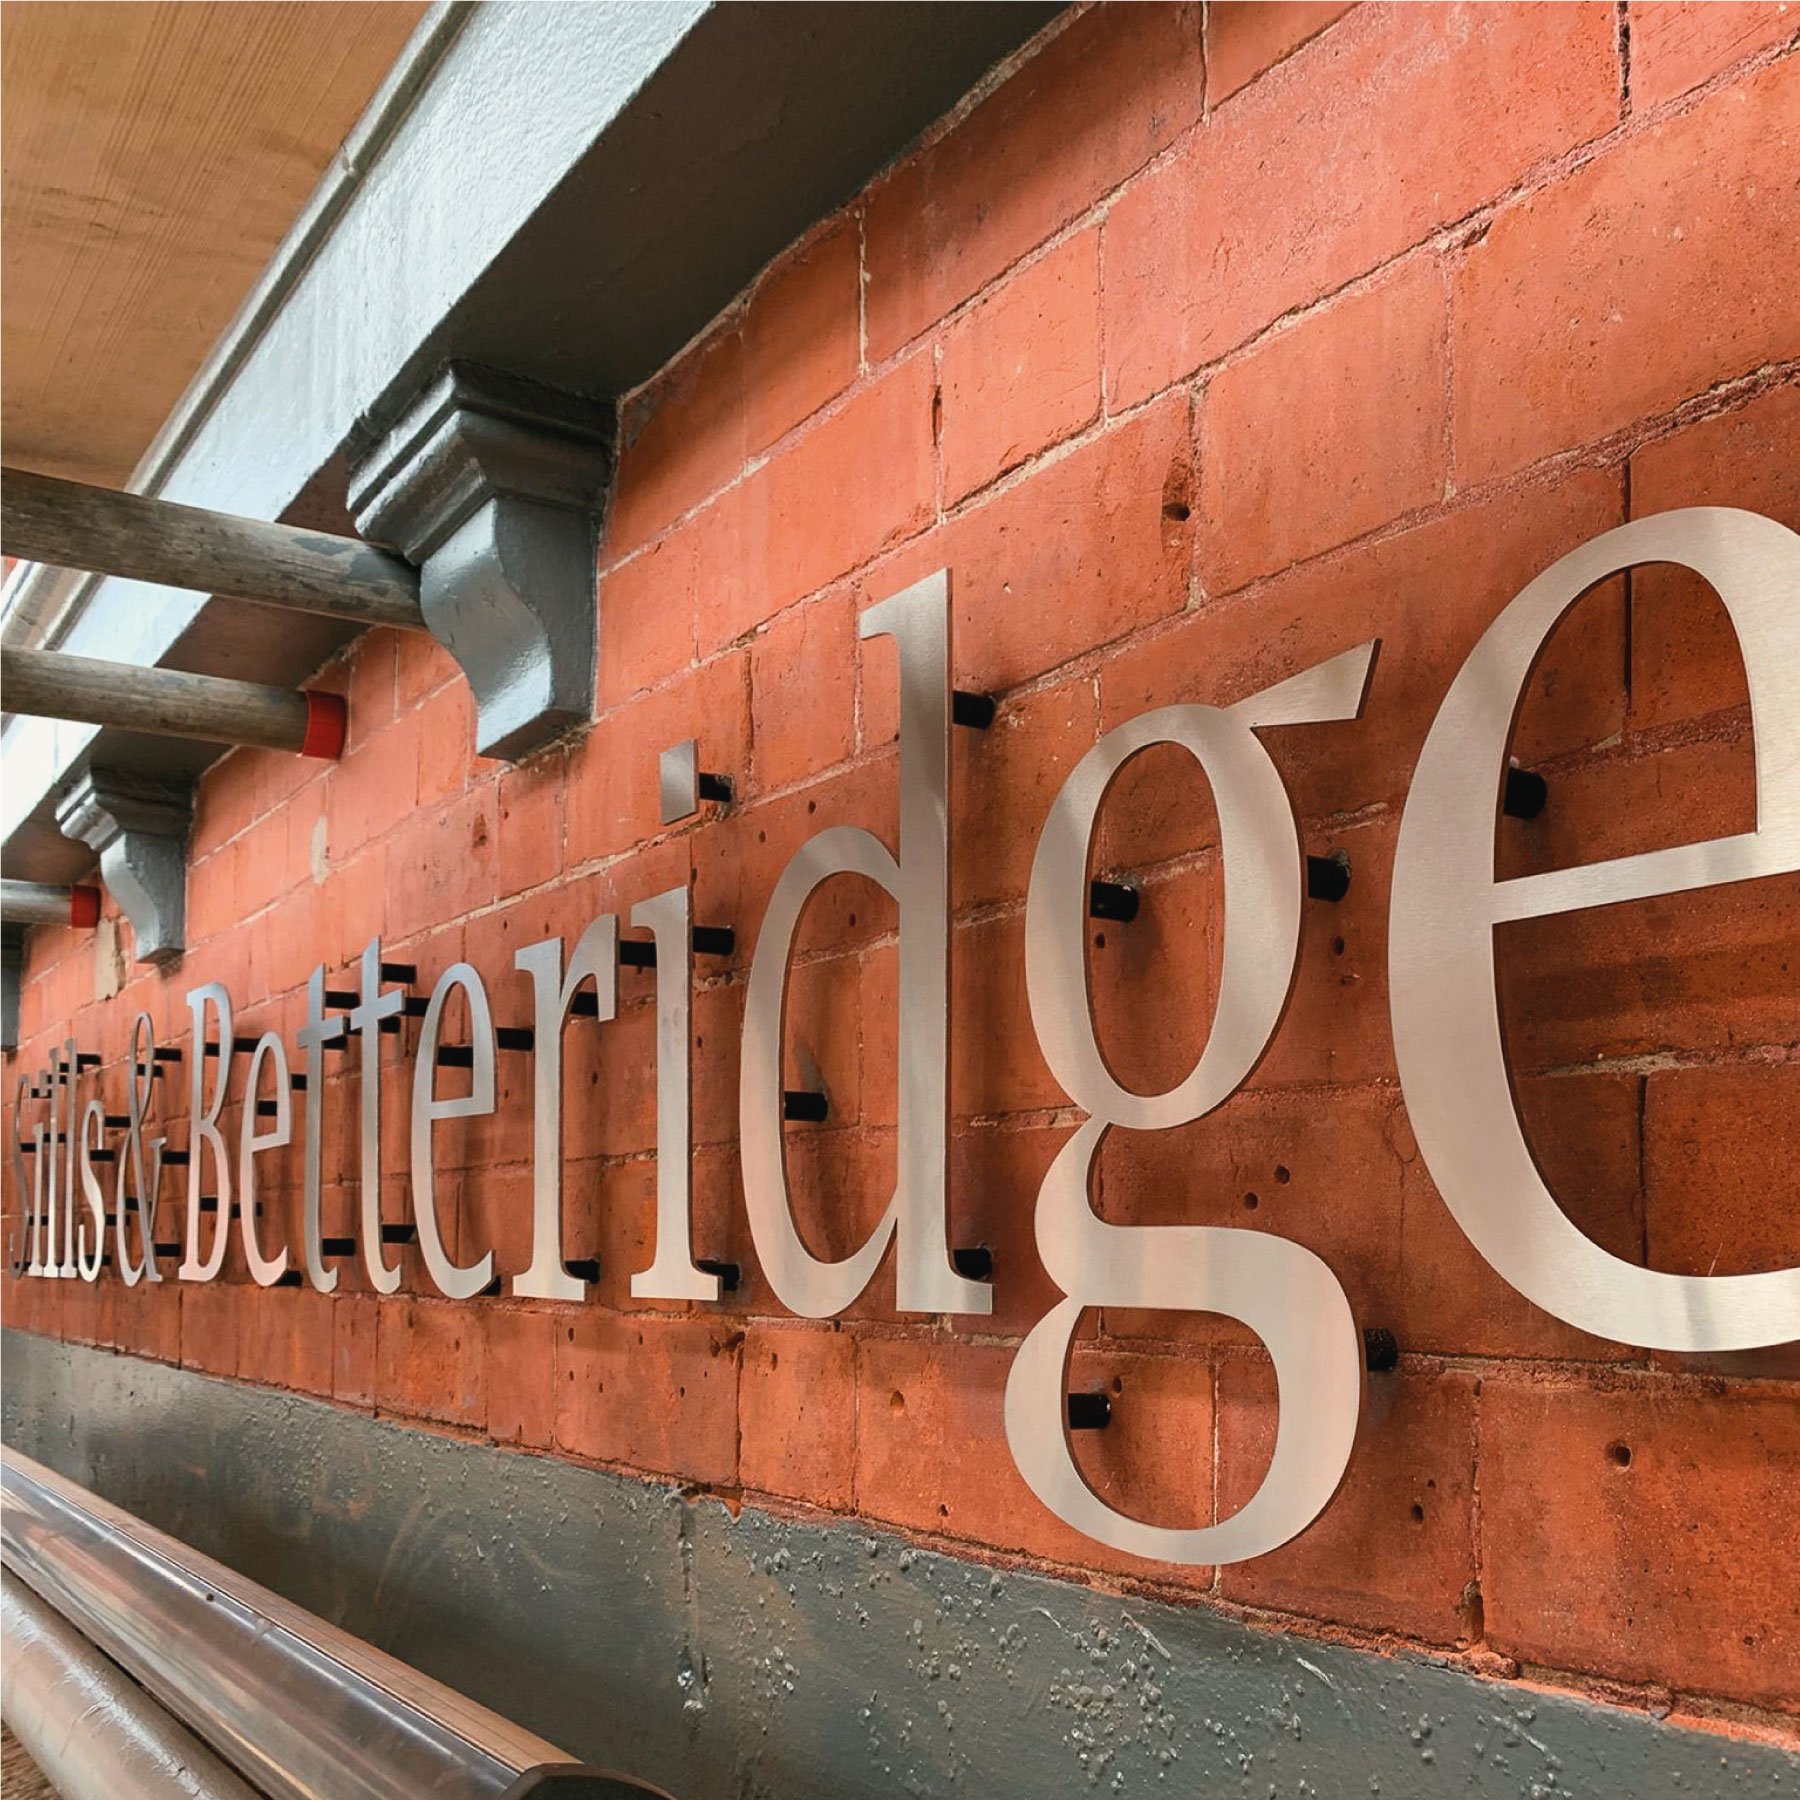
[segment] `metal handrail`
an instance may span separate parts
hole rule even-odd
[[[662,1790],[583,1767],[562,1750],[220,1564],[10,1448],[0,1451],[0,1561],[271,1800],[521,1800],[526,1793],[552,1800],[562,1791],[585,1800],[641,1800]]]

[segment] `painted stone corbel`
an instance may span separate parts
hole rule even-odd
[[[56,817],[61,832],[86,844],[99,855],[102,881],[133,927],[138,960],[161,964],[179,958],[185,947],[186,840],[191,819],[191,798],[186,791],[121,771],[90,770],[78,775],[57,802]]]
[[[363,536],[394,547],[421,568],[421,603],[428,627],[461,666],[477,703],[477,751],[514,761],[592,716],[597,630],[595,587],[600,507],[612,465],[613,409],[469,365],[452,364],[436,377],[400,420],[355,463],[349,486],[349,507]]]

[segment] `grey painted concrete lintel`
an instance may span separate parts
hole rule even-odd
[[[389,1424],[313,1401],[15,1332],[5,1333],[4,1439],[292,1599],[593,1761],[629,1770],[689,1800],[976,1795],[1384,1796],[1388,1800],[1468,1796],[1792,1796],[1800,1792],[1800,1755],[1669,1726],[1643,1715],[1483,1682],[1425,1659],[1391,1658],[1250,1628],[1210,1612],[1118,1596],[916,1548],[858,1525],[788,1521],[748,1507],[738,1515],[645,1482]]]

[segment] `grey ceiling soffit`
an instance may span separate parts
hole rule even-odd
[[[434,8],[394,76],[130,486],[195,505],[345,532],[345,465],[369,452],[439,367],[459,360],[605,401],[645,381],[808,227],[843,203],[1061,10],[1060,5],[882,0],[869,4],[622,5],[588,0],[566,6],[458,5]],[[349,640],[341,623],[271,615],[254,606],[109,578],[89,581],[33,640],[72,651],[294,686]],[[0,832],[8,875],[51,882],[76,879],[92,866],[92,851],[57,831],[53,799],[83,767],[123,768],[165,782],[191,780],[217,750],[46,720],[9,719],[5,730],[10,795],[0,802]]]

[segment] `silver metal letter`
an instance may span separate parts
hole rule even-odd
[[[238,1204],[242,1241],[247,1262],[254,1280],[262,1287],[272,1286],[288,1269],[286,1245],[271,1257],[263,1253],[256,1221],[256,1173],[254,1157],[260,1151],[285,1147],[291,1142],[292,1122],[288,1063],[284,1044],[278,1033],[272,1031],[261,1035],[252,1053],[245,1088],[239,1147]],[[265,1058],[274,1064],[276,1121],[268,1132],[257,1132],[255,1123],[260,1074]]]
[[[116,1265],[127,1288],[145,1279],[153,1283],[162,1281],[155,1254],[155,1219],[161,1184],[165,1138],[158,1137],[151,1141],[151,1169],[145,1175],[143,1131],[147,1109],[157,1088],[154,1025],[148,1013],[141,1011],[133,1022],[128,1080],[128,1126],[118,1155],[114,1193]],[[133,1261],[126,1219],[134,1209],[138,1218],[142,1261]]]
[[[213,982],[190,991],[186,997],[192,1016],[189,1157],[188,1165],[186,1250],[177,1275],[184,1281],[211,1281],[220,1273],[228,1247],[232,1188],[230,1163],[217,1122],[225,1101],[234,1051],[232,1006],[224,984]],[[210,1253],[203,1261],[200,1253],[202,1178],[207,1148],[211,1149],[217,1174],[216,1221]],[[209,1006],[215,1010],[217,1036],[217,1080],[210,1106],[205,1101],[206,1013]]]
[[[325,1070],[322,1047],[344,1036],[346,1022],[340,1015],[324,1016],[323,1005],[325,970],[320,964],[308,980],[306,1021],[296,1033],[301,1055],[305,1093],[303,1124],[303,1254],[308,1280],[317,1291],[329,1293],[337,1288],[339,1277],[337,1269],[324,1267],[322,1251],[322,1141]]]
[[[1309,1250],[1271,1234],[1235,1228],[1116,1226],[1098,1219],[1090,1203],[1091,1165],[1112,1125],[1154,1131],[1188,1123],[1222,1105],[1258,1064],[1286,1008],[1298,951],[1305,863],[1283,778],[1253,732],[1262,726],[1354,718],[1359,713],[1376,647],[1366,644],[1226,709],[1186,704],[1148,712],[1106,734],[1073,770],[1045,820],[1026,899],[1026,976],[1032,1019],[1050,1068],[1088,1118],[1057,1156],[1039,1189],[1035,1226],[1040,1259],[1065,1297],[1025,1337],[1008,1376],[1004,1420],[1009,1447],[1027,1484],[1053,1513],[1090,1537],[1133,1555],[1179,1563],[1225,1563],[1262,1555],[1305,1529],[1335,1494],[1350,1456],[1360,1408],[1364,1350],[1347,1299],[1331,1270]],[[1105,1064],[1093,1030],[1085,968],[1091,836],[1105,792],[1126,761],[1165,741],[1188,749],[1210,780],[1219,820],[1227,933],[1214,1028],[1193,1071],[1170,1091],[1147,1097],[1121,1087]],[[1089,1488],[1068,1444],[1066,1417],[1068,1361],[1081,1312],[1096,1305],[1215,1312],[1247,1324],[1262,1339],[1275,1365],[1280,1411],[1274,1454],[1264,1482],[1236,1514],[1209,1527],[1154,1526],[1116,1510]]]
[[[565,975],[562,965],[562,941],[558,936],[516,951],[515,967],[531,975],[534,993],[533,1071],[533,1226],[531,1266],[512,1280],[512,1293],[542,1299],[577,1302],[586,1299],[590,1284],[565,1268],[562,1226],[562,1034],[574,997],[584,981],[593,980],[599,1021],[611,1021],[617,1007],[617,915],[596,916],[579,939]]]
[[[949,573],[941,570],[864,612],[859,635],[895,637],[900,671],[900,853],[898,861],[867,829],[839,826],[818,833],[798,850],[775,886],[753,957],[747,993],[740,1078],[740,1143],[747,1210],[760,1264],[781,1303],[800,1316],[822,1318],[841,1312],[865,1287],[893,1239],[897,1241],[897,1307],[902,1312],[987,1314],[993,1305],[990,1286],[954,1272],[947,1245],[949,871],[948,790],[951,690]],[[841,873],[861,874],[893,895],[899,906],[898,1182],[890,1205],[862,1248],[838,1263],[819,1260],[803,1244],[790,1214],[783,1146],[782,1066],[788,963],[801,913],[819,883]]]
[[[692,1260],[691,1185],[692,944],[690,891],[681,885],[632,907],[631,924],[652,929],[656,954],[657,1209],[652,1265],[630,1277],[630,1293],[634,1298],[715,1301],[721,1296],[720,1278],[694,1267]]]
[[[359,1177],[360,1240],[365,1269],[376,1293],[394,1293],[400,1284],[400,1267],[385,1263],[381,1237],[381,1055],[380,1026],[382,1019],[400,1014],[404,997],[398,988],[381,992],[380,940],[377,936],[365,947],[360,964],[361,1002],[348,1013],[349,1029],[359,1037],[360,1172]]]
[[[1478,1251],[1505,1280],[1545,1311],[1586,1331],[1637,1346],[1697,1353],[1748,1349],[1800,1339],[1800,1268],[1720,1276],[1687,1276],[1645,1268],[1615,1257],[1585,1236],[1560,1209],[1533,1160],[1515,1106],[1496,999],[1494,931],[1499,924],[1800,870],[1800,537],[1768,518],[1735,509],[1705,507],[1666,512],[1609,530],[1554,563],[1507,606],[1470,653],[1439,709],[1410,785],[1396,851],[1390,919],[1390,1005],[1401,1084],[1420,1151],[1447,1206]],[[1495,832],[1508,745],[1523,689],[1542,642],[1586,590],[1621,570],[1652,561],[1694,569],[1710,583],[1730,614],[1744,658],[1756,754],[1756,831],[1502,882],[1494,879]]]
[[[452,1299],[467,1299],[481,1292],[492,1280],[493,1252],[485,1252],[476,1263],[464,1266],[451,1262],[444,1248],[436,1211],[433,1129],[436,1120],[491,1114],[495,1104],[495,1041],[488,998],[477,970],[463,962],[447,968],[434,988],[421,1028],[414,1071],[411,1117],[411,1175],[415,1223],[427,1271],[440,1291]],[[469,1093],[440,1099],[434,1092],[439,1029],[444,1005],[453,987],[463,988],[469,1007],[473,1064]]]
[[[104,1109],[99,1100],[90,1100],[81,1114],[79,1176],[88,1216],[79,1223],[77,1235],[77,1272],[83,1281],[97,1282],[106,1245],[106,1222],[104,1194],[92,1164],[92,1152],[103,1147],[105,1130]]]

